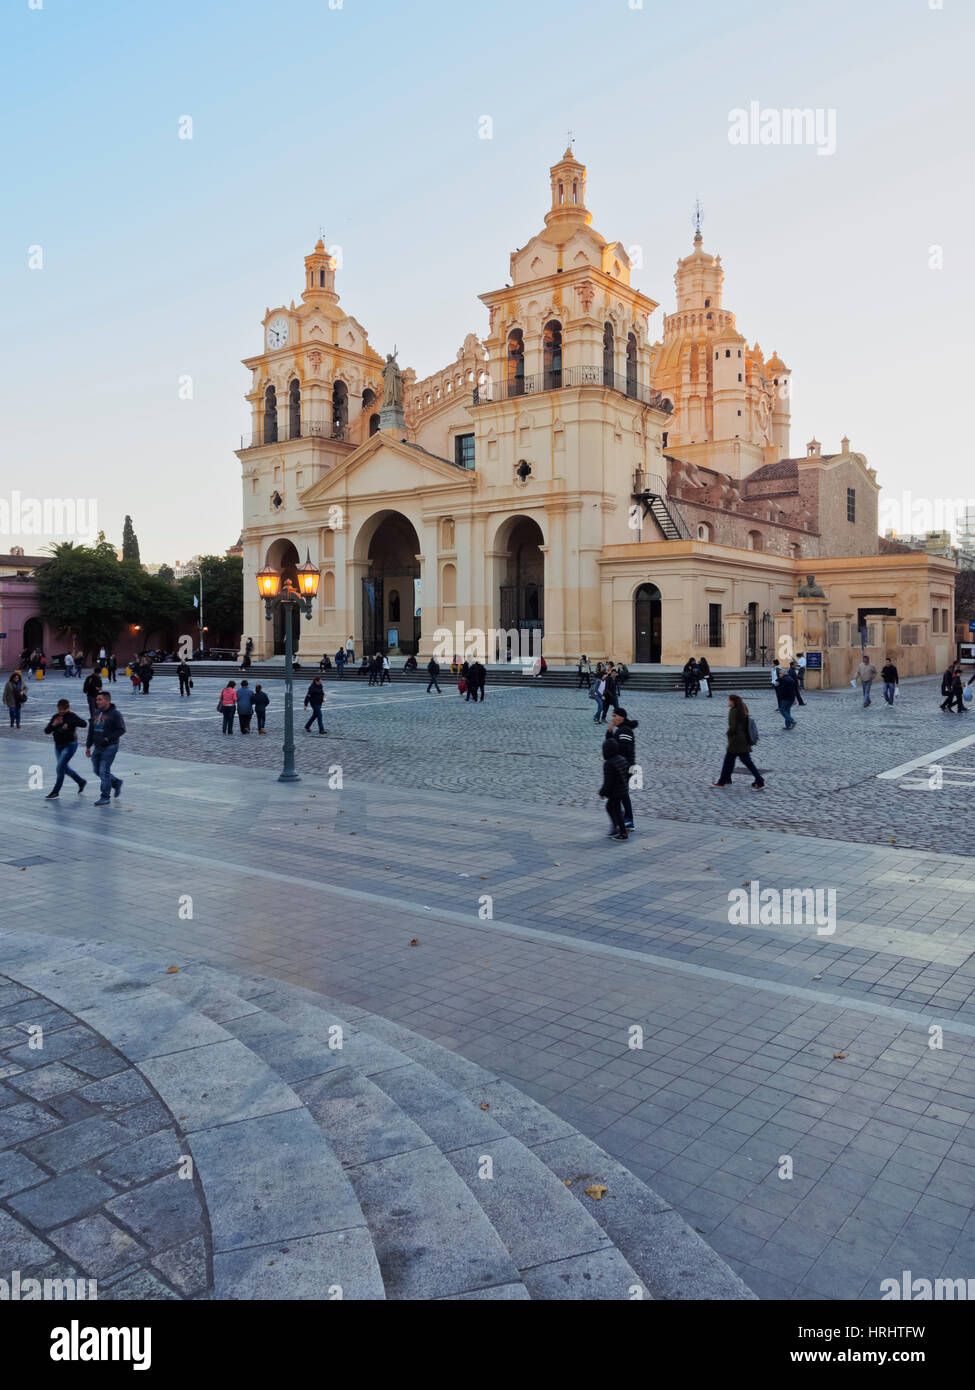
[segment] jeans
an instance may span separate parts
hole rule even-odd
[[[594,721],[598,723],[602,717],[603,707],[603,702],[600,696],[596,695],[594,698],[594,702],[596,706],[596,712],[593,717]]]
[[[231,705],[223,707],[222,712],[223,721],[222,730],[224,734],[232,734],[233,730],[235,713],[235,706]]]
[[[91,751],[91,762],[93,771],[100,779],[100,794],[102,798],[107,798],[113,788],[122,786],[121,780],[112,775],[111,768],[118,750],[118,743],[99,748],[93,747]]]
[[[19,703],[9,707],[10,726],[19,728],[21,724],[21,707]]]
[[[56,769],[56,780],[51,792],[58,793],[62,786],[66,775],[72,778],[79,786],[83,785],[85,780],[72,769],[68,765],[77,750],[77,740],[57,748]]]
[[[865,708],[870,702],[870,692],[872,684],[872,680],[866,680],[862,682],[863,698],[863,703]]]
[[[322,705],[320,703],[312,707],[312,714],[304,727],[307,731],[316,720],[320,734],[324,732],[322,717]]]
[[[242,710],[238,709],[238,715],[241,734],[248,734],[250,731],[250,727],[252,716],[252,711],[247,711],[246,713]]]
[[[626,833],[624,822],[623,801],[620,796],[609,795],[606,799],[606,809],[615,830],[622,835]]]
[[[344,677],[345,663],[337,663],[338,674],[337,678],[341,681]]]
[[[764,786],[764,780],[753,762],[750,752],[738,754],[728,752],[725,756],[718,781],[720,785],[727,785],[731,780],[732,774],[736,759],[740,758],[744,766],[752,773],[754,779],[753,786]]]
[[[793,720],[791,712],[792,702],[783,700],[779,700],[778,705],[779,712],[783,717],[785,721],[785,728],[791,728],[797,723]]]
[[[384,669],[381,674],[380,685],[381,685],[387,682],[391,683],[391,676],[389,671]]]
[[[885,700],[888,704],[893,705],[895,701],[895,696],[896,684],[891,682],[884,682],[884,686],[883,691]]]
[[[266,716],[266,709],[256,709],[257,727],[259,732],[263,730],[265,726]]]
[[[441,693],[439,685],[436,676],[431,675],[427,688],[426,693],[430,693],[431,687],[435,686],[438,692]]]

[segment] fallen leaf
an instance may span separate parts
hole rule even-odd
[[[419,945],[419,942],[417,938],[414,938],[410,940],[409,944],[411,947],[415,947]]]
[[[179,973],[179,967],[178,967],[172,965],[167,968],[166,973],[169,974]]]
[[[841,1052],[833,1054],[833,1059],[836,1060],[845,1059],[847,1055]]]
[[[563,1184],[567,1187],[571,1187],[572,1180],[568,1179],[564,1180],[563,1179]]]
[[[608,1190],[607,1186],[603,1184],[594,1183],[584,1189],[586,1195],[595,1201],[601,1200]]]
[[[489,1103],[483,1102],[479,1104],[482,1111],[486,1111],[490,1109]]]

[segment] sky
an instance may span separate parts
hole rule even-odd
[[[652,339],[674,306],[673,269],[691,247],[695,199],[704,205],[704,247],[722,256],[725,301],[749,342],[781,355],[793,372],[793,455],[814,435],[833,453],[844,434],[878,472],[886,523],[902,531],[936,525],[950,499],[975,497],[970,421],[973,287],[970,74],[975,11],[969,0],[828,0],[770,6],[763,0],[495,0],[488,8],[429,0],[232,0],[8,0],[0,24],[5,161],[0,247],[3,376],[8,401],[0,444],[0,550],[19,543],[31,554],[55,536],[24,534],[25,499],[83,500],[114,543],[131,513],[144,562],[173,562],[233,545],[241,529],[239,441],[249,425],[243,358],[261,352],[263,311],[301,296],[304,258],[320,234],[343,253],[336,288],[375,346],[425,376],[452,361],[467,332],[487,333],[487,315],[477,296],[508,281],[510,252],[539,230],[549,203],[549,171],[573,131],[576,156],[588,166],[587,202],[597,231],[642,253],[632,282],[661,305],[650,321]],[[811,107],[835,122],[835,146],[730,143],[730,112],[757,102],[762,109]]]

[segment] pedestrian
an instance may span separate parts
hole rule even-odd
[[[345,643],[346,657],[347,664],[351,664],[355,662],[354,646],[354,640],[352,635],[349,635]]]
[[[237,701],[236,705],[241,735],[249,734],[253,712],[254,692],[250,687],[247,679],[242,679],[237,695]]]
[[[4,686],[3,695],[3,705],[9,709],[10,727],[21,727],[21,708],[28,698],[22,673],[19,669],[14,671]]]
[[[363,654],[360,665],[357,669],[357,677],[361,677],[366,674],[367,674],[370,668],[370,664],[365,654]]]
[[[804,691],[804,684],[807,662],[806,657],[804,653],[797,653],[796,663],[798,668],[798,680],[800,691]]]
[[[337,679],[342,680],[344,676],[344,671],[346,663],[346,653],[344,648],[342,647],[336,650],[334,663],[337,671]]]
[[[98,661],[98,667],[100,672],[106,660],[107,655],[105,647],[103,646],[99,648]]]
[[[711,670],[708,662],[706,658],[700,658],[697,662],[700,685],[705,689],[708,698],[712,698],[712,692],[710,682]]]
[[[312,712],[305,726],[305,731],[310,732],[311,724],[317,721],[319,734],[321,735],[327,732],[323,727],[322,716],[322,710],[325,700],[325,693],[320,676],[315,676],[309,686],[304,701],[304,708],[311,706]]]
[[[388,654],[384,653],[381,658],[381,676],[380,685],[387,683],[391,683],[391,677],[390,664]]]
[[[802,699],[800,673],[800,669],[795,659],[791,659],[789,664],[788,671],[795,681],[796,687],[796,703],[800,706],[804,706],[806,702]]]
[[[784,718],[786,731],[796,727],[797,722],[792,717],[792,707],[796,700],[798,693],[798,686],[797,679],[787,670],[782,670],[779,676],[776,688],[779,712]]]
[[[699,671],[694,658],[690,657],[682,669],[685,698],[690,698],[698,693],[699,687]]]
[[[606,800],[606,810],[612,825],[609,838],[620,842],[628,840],[628,836],[624,821],[623,799],[627,791],[627,766],[616,739],[607,734],[602,747],[603,766],[603,781],[598,795]]]
[[[954,664],[950,662],[942,676],[941,687],[941,694],[945,697],[940,707],[944,712],[949,712],[954,699],[953,689],[954,679]]]
[[[483,704],[486,679],[486,667],[476,658],[470,665],[467,676],[467,700],[473,699],[474,704],[478,703],[478,695]]]
[[[584,686],[588,686],[590,682],[592,666],[589,660],[584,653],[580,659],[577,667],[578,673],[578,684],[577,688],[581,689]]]
[[[260,683],[255,686],[253,705],[257,720],[257,730],[259,735],[266,735],[265,723],[267,707],[269,703],[269,698]]]
[[[108,661],[109,681],[113,683],[117,681],[117,658],[114,653],[109,656]]]
[[[192,687],[191,670],[185,659],[181,659],[176,671],[179,684],[179,695],[181,699],[184,695],[189,699]]]
[[[734,694],[728,697],[729,711],[726,752],[719,778],[712,786],[723,787],[730,784],[736,758],[740,760],[753,775],[752,789],[760,790],[765,787],[764,779],[752,760],[751,749],[757,740],[757,730],[749,717],[748,708],[741,696]]]
[[[951,712],[952,705],[956,704],[958,713],[967,713],[964,701],[964,688],[962,678],[962,669],[960,663],[955,662],[950,671],[951,681],[947,703],[947,712]]]
[[[619,709],[619,697],[615,665],[611,663],[603,682],[601,723],[606,724],[607,720],[607,712],[611,705],[614,710]]]
[[[93,771],[100,779],[100,797],[94,804],[100,806],[109,804],[111,791],[118,799],[124,782],[112,773],[112,766],[118,751],[120,738],[126,731],[124,719],[112,702],[110,693],[100,691],[96,697],[94,715],[88,727],[86,746],[86,756],[90,757]]]
[[[863,707],[867,708],[871,704],[870,691],[873,682],[877,675],[877,669],[873,663],[866,659],[865,654],[857,669],[854,681],[854,686],[857,682],[861,683],[863,694]]]
[[[593,717],[593,722],[600,723],[603,710],[603,697],[605,689],[605,676],[600,674],[597,667],[597,673],[594,677],[590,687],[589,697],[595,701],[596,705],[596,711]]]
[[[772,684],[777,709],[779,704],[779,699],[777,689],[779,678],[781,673],[779,660],[775,659],[772,664],[771,673],[771,686]]]
[[[429,679],[426,693],[430,693],[432,687],[436,687],[438,693],[443,693],[440,687],[437,679],[440,673],[440,664],[432,657],[427,665],[427,670]]]
[[[634,828],[633,810],[629,795],[631,771],[635,764],[635,739],[634,732],[638,725],[638,721],[629,718],[625,709],[617,707],[613,713],[607,735],[615,738],[620,752],[626,763],[627,768],[626,787],[622,795],[622,804],[624,827],[628,832]]]
[[[87,722],[70,710],[70,702],[66,699],[62,699],[57,702],[57,711],[45,728],[44,733],[53,735],[56,755],[56,780],[54,786],[45,799],[57,799],[66,774],[77,784],[79,795],[88,783],[68,765],[77,750],[76,730],[81,727],[87,727]]]
[[[93,669],[89,676],[84,679],[83,692],[87,700],[91,719],[95,716],[95,700],[102,687],[102,679],[97,669]]]
[[[379,680],[380,664],[380,659],[377,653],[372,656],[369,662],[369,678],[368,685],[371,686],[377,685]]]
[[[629,677],[629,671],[625,663],[617,666],[617,681],[618,687],[621,693]]]
[[[64,666],[65,678],[71,678],[74,674],[74,659],[72,653],[68,652],[65,656],[64,661]]]
[[[218,700],[217,709],[222,715],[222,734],[227,735],[233,735],[234,719],[237,700],[236,684],[234,680],[229,680],[226,686],[221,692]]]
[[[140,674],[142,686],[142,692],[148,696],[150,693],[150,683],[154,675],[154,669],[151,659],[147,656],[143,662],[140,670]]]
[[[881,672],[883,687],[884,700],[890,708],[894,705],[899,680],[899,676],[897,668],[893,661],[892,657],[888,654],[886,662]]]
[[[74,674],[75,678],[81,678],[83,673],[83,653],[80,651],[76,651],[74,655]]]
[[[133,658],[129,666],[130,681],[133,693],[139,693],[141,686],[141,667],[137,659]]]

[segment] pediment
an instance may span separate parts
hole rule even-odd
[[[460,468],[417,447],[403,442],[391,435],[377,433],[301,494],[298,500],[304,508],[330,505],[337,497],[359,492],[368,495],[381,492],[392,495],[412,492],[418,488],[448,484],[471,488],[476,487],[474,471]]]

